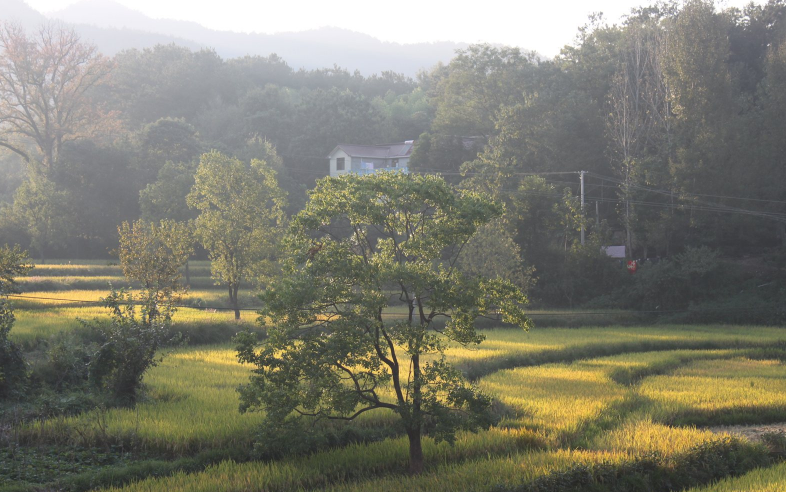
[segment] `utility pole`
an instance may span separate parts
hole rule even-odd
[[[581,245],[584,246],[584,174],[588,171],[579,171],[579,178],[581,182]]]

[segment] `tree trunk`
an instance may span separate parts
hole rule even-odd
[[[408,429],[407,432],[409,439],[409,471],[411,475],[417,475],[422,473],[424,464],[422,445],[422,439],[419,425],[414,429]]]
[[[240,320],[240,310],[238,300],[238,294],[239,284],[232,285],[230,284],[229,288],[229,292],[230,300],[234,309],[235,317],[236,321]]]

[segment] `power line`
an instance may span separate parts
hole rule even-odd
[[[758,308],[720,308],[704,309],[660,310],[603,311],[570,312],[542,313],[530,313],[526,315],[529,317],[562,317],[595,316],[601,315],[606,316],[623,316],[649,314],[663,315],[685,313],[708,313],[715,312],[724,313],[761,311],[774,312],[779,308],[774,307],[770,308]],[[104,301],[90,300],[80,300],[38,296],[30,296],[14,294],[9,294],[8,297],[27,299],[59,301],[75,303],[101,304]],[[222,307],[177,305],[174,307],[202,310],[220,310],[233,311],[236,309],[229,307]],[[382,313],[382,317],[387,318],[400,318],[409,316],[405,313]],[[262,307],[249,307],[247,308],[239,308],[240,311],[259,311]]]
[[[767,203],[786,204],[786,201],[734,196],[705,194],[693,193],[685,192],[684,195],[699,196],[714,198],[743,200],[746,201],[754,201]],[[632,187],[638,188],[643,190],[666,194],[672,196],[679,197],[681,195],[671,191],[644,186],[643,185],[631,184]],[[625,183],[621,179],[601,175],[593,172],[588,172],[588,174],[599,179],[624,185]]]
[[[636,205],[672,209],[683,209],[688,206],[693,210],[754,216],[782,221],[786,221],[786,214],[746,209],[700,200],[696,200],[687,205],[682,205],[639,200],[630,200],[601,197],[588,197],[589,200],[605,203],[631,203]],[[736,197],[704,194],[704,195],[687,193],[678,194],[671,191],[634,184],[629,184],[633,188],[660,194],[683,201],[690,199],[684,195],[712,197],[730,199],[750,200],[759,202],[780,204],[785,202],[775,200],[751,199],[744,197]],[[518,189],[514,190],[501,189],[496,191],[505,193],[558,198],[564,197],[562,195],[552,194]],[[578,174],[581,172],[569,171],[563,172],[546,172],[510,173],[514,176],[528,176]],[[586,172],[589,175],[607,182],[611,182],[620,185],[626,185],[620,179],[606,176],[591,172]],[[442,173],[440,174],[470,175],[477,175],[482,173]],[[618,189],[618,186],[598,184],[591,185]],[[555,181],[559,183],[574,184],[570,182]]]

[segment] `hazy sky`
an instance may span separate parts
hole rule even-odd
[[[486,0],[475,2],[420,0],[400,0],[393,2],[372,2],[368,0],[282,0],[264,1],[242,0],[116,0],[153,18],[167,18],[193,21],[213,29],[265,33],[306,30],[326,26],[335,26],[369,34],[381,40],[403,43],[442,41],[501,43],[539,51],[542,55],[553,56],[564,45],[572,42],[579,26],[585,24],[589,13],[601,11],[609,21],[616,21],[633,7],[653,2],[646,0],[536,0]],[[26,0],[29,5],[45,13],[61,9],[79,0]],[[750,0],[726,0],[720,5],[741,6]]]

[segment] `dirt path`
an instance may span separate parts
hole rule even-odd
[[[709,427],[708,430],[717,433],[725,433],[741,435],[752,441],[762,441],[761,435],[766,434],[770,434],[775,433],[786,434],[786,423],[776,423],[774,424],[742,426],[725,426]]]

